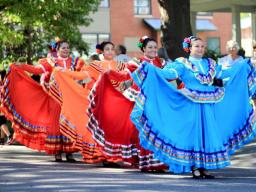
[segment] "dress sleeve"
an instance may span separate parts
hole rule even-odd
[[[25,71],[26,71],[35,75],[38,75],[44,73],[45,71],[42,67],[38,66],[35,66],[27,64],[23,64],[19,65],[19,67],[20,68]]]
[[[178,78],[183,74],[184,70],[184,65],[181,63],[177,61],[173,61],[175,62],[168,62],[165,66],[161,71],[161,73],[163,76],[165,78],[169,80],[177,79]]]
[[[128,63],[126,67],[130,72],[134,72],[139,66],[138,64],[132,63]]]
[[[77,80],[83,80],[87,78],[89,78],[89,74],[85,71],[73,71],[65,70],[65,71],[64,73],[70,77]]]
[[[128,71],[128,70],[123,71],[119,72],[121,71],[118,72],[114,70],[110,70],[108,71],[110,79],[113,80],[120,82],[126,81],[131,79],[131,75]]]
[[[76,68],[76,71],[81,71],[81,70],[85,64],[84,60],[79,58],[77,64],[75,68]]]

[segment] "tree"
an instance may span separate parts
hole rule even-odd
[[[186,56],[186,54],[183,50],[182,47],[182,43],[184,38],[192,35],[192,33],[190,21],[190,0],[158,0],[160,6],[160,10],[162,23],[161,27],[162,35],[161,40],[163,45],[167,50],[168,54],[171,59],[175,59],[178,57],[182,56]]]
[[[32,59],[45,49],[46,43],[56,36],[69,41],[71,45],[79,51],[86,51],[87,47],[86,43],[82,41],[81,35],[79,31],[79,25],[88,26],[92,20],[89,16],[90,13],[96,11],[101,0],[23,0],[0,0],[0,15],[2,19],[0,22],[0,47],[2,56],[22,57],[22,56],[26,58],[28,63],[32,63]]]

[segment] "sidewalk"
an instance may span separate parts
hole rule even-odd
[[[29,191],[43,192],[62,191],[60,192],[101,191],[109,192],[116,191],[128,192],[137,191],[145,192],[160,191],[181,191],[186,192],[200,191],[215,192],[219,191],[224,192],[252,192],[256,191],[256,141],[246,146],[243,150],[238,152],[233,158],[232,165],[228,168],[212,172],[218,177],[213,180],[193,180],[189,174],[183,175],[174,175],[169,173],[161,174],[148,174],[142,173],[138,170],[132,169],[103,168],[100,164],[96,165],[92,165],[81,163],[54,163],[53,157],[44,155],[43,153],[39,153],[18,145],[0,146],[0,192],[31,192]],[[78,153],[75,158],[80,158]]]

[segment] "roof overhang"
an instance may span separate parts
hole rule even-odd
[[[206,19],[196,19],[196,30],[201,31],[213,31],[217,30],[217,28],[210,20]],[[148,26],[156,31],[159,31],[161,28],[161,20],[158,18],[145,18],[144,21]]]
[[[255,12],[256,8],[256,1],[254,0],[191,0],[191,5],[190,3],[191,11],[194,12],[231,12],[233,7],[238,5],[241,12]]]

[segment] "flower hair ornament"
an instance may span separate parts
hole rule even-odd
[[[53,40],[48,44],[48,48],[49,48],[51,52],[57,52],[57,49],[58,45],[61,41],[59,37],[55,37],[54,40]]]
[[[148,36],[144,36],[140,38],[138,43],[137,46],[141,49],[142,49],[144,41],[149,38]]]
[[[182,47],[183,45],[183,50],[188,53],[190,53],[191,42],[194,40],[198,39],[198,38],[194,36],[189,36],[191,37],[187,37],[183,40]]]

